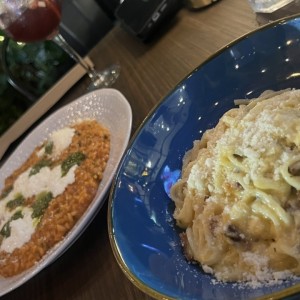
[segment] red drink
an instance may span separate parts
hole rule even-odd
[[[17,41],[24,42],[33,42],[47,39],[54,35],[58,29],[61,17],[61,11],[60,6],[57,1],[53,0],[37,0],[31,7],[27,9],[12,23],[8,26],[5,30],[9,36],[13,39]]]

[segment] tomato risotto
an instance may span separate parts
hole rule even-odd
[[[7,178],[0,196],[0,275],[6,277],[16,275],[29,268],[42,259],[49,249],[62,240],[73,227],[89,206],[95,196],[109,157],[110,147],[110,134],[108,130],[94,120],[86,119],[56,131],[52,133],[42,145],[38,146],[25,162]]]

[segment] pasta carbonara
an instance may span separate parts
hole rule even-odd
[[[217,279],[224,281],[249,281],[253,280],[264,281],[300,274],[300,90],[286,90],[279,93],[264,93],[260,97],[247,102],[241,101],[240,105],[224,114],[215,128],[208,130],[199,141],[195,141],[192,149],[185,155],[181,177],[171,190],[171,197],[175,204],[174,216],[178,225],[185,229],[181,236],[186,256],[202,265],[204,271],[214,274]]]

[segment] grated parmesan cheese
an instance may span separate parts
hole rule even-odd
[[[185,251],[189,254],[189,258],[199,262],[206,273],[214,274],[219,281],[244,281],[254,286],[267,283],[272,284],[300,274],[300,240],[299,236],[300,224],[300,90],[287,90],[267,98],[261,97],[252,100],[248,104],[228,111],[221,119],[216,127],[206,132],[200,141],[196,141],[194,145],[201,144],[200,148],[195,146],[189,152],[189,162],[183,164],[182,177],[171,188],[171,197],[176,206],[174,216],[179,226],[185,229],[184,242]]]
[[[16,195],[21,194],[23,197],[28,198],[46,191],[52,193],[54,198],[64,192],[67,186],[75,181],[75,171],[78,166],[74,165],[65,176],[61,177],[61,166],[59,165],[51,169],[47,167],[42,168],[39,173],[31,176],[29,174],[31,169],[29,169],[20,175],[15,182],[13,189],[0,203],[0,213],[1,217],[0,224],[1,229],[7,221],[8,222],[16,210],[9,211],[6,206],[9,201],[13,199]],[[0,246],[0,249],[8,252],[12,252],[16,248],[20,247],[29,240],[35,229],[34,220],[31,216],[32,210],[25,207],[22,207],[23,218],[19,218],[10,222],[11,232],[9,237],[4,239]]]
[[[0,222],[0,229],[9,221],[10,233],[9,237],[4,238],[0,246],[0,249],[10,253],[15,249],[20,247],[25,243],[30,240],[32,234],[35,230],[35,220],[32,216],[32,209],[22,206],[10,211],[7,207],[7,203],[13,199],[18,195],[22,195],[26,199],[44,192],[49,192],[55,197],[63,193],[68,185],[75,182],[75,171],[78,166],[77,164],[72,166],[66,175],[62,176],[61,164],[51,168],[47,166],[43,167],[35,174],[31,175],[32,168],[27,169],[26,171],[20,174],[14,183],[12,191],[4,198],[0,201],[0,213],[1,217]],[[73,128],[66,127],[52,133],[49,139],[53,144],[53,150],[50,156],[55,158],[58,155],[71,144],[75,131]],[[10,219],[17,210],[21,211],[23,217],[15,220]],[[42,156],[45,155],[45,146],[38,152],[38,156]]]
[[[9,237],[4,239],[0,247],[0,249],[9,253],[10,253],[15,249],[20,247],[28,241],[30,240],[31,236],[34,232],[35,230],[34,221],[31,217],[32,209],[27,208],[23,208],[22,210],[23,218],[20,218],[16,220],[11,221],[10,224],[11,229],[11,233]]]
[[[15,182],[13,192],[15,194],[20,193],[26,198],[36,195],[44,191],[51,192],[53,195],[55,197],[63,192],[67,186],[75,181],[75,171],[78,165],[74,165],[64,177],[60,174],[62,173],[60,164],[59,165],[51,169],[47,167],[42,168],[37,174],[30,176],[29,174],[31,169],[28,170],[21,174]]]
[[[49,138],[49,142],[53,142],[53,151],[51,155],[51,156],[56,157],[61,154],[63,150],[64,150],[71,144],[73,136],[74,136],[75,132],[74,128],[66,127],[65,127],[52,133]],[[39,158],[45,154],[45,147],[43,147],[38,153]]]

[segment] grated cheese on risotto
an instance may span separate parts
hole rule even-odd
[[[35,150],[26,161],[5,180],[5,185],[0,195],[0,275],[7,277],[18,274],[34,265],[57,243],[70,231],[85,211],[95,196],[109,157],[110,147],[110,132],[95,120],[86,119],[53,132],[41,146],[37,146]]]

